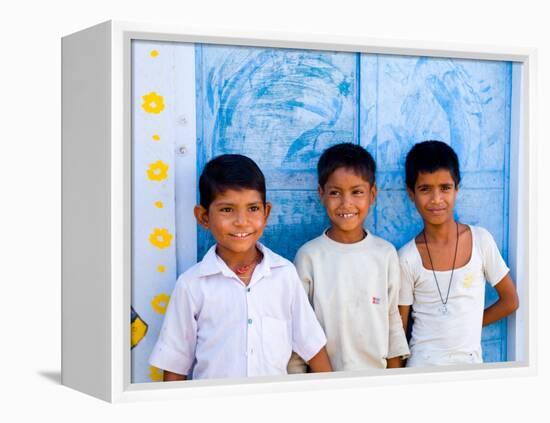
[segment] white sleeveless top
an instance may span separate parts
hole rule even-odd
[[[467,264],[454,270],[453,279],[445,311],[436,284],[433,271],[424,267],[414,239],[402,247],[399,251],[402,279],[399,301],[399,305],[412,305],[413,328],[410,343],[411,354],[406,367],[411,367],[482,362],[481,341],[481,333],[484,308],[485,282],[488,281],[493,287],[506,276],[509,270],[501,255],[491,234],[485,228],[470,226],[472,237],[472,254]],[[450,271],[435,271],[443,300],[445,300],[451,275]]]

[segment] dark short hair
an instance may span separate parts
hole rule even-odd
[[[332,146],[325,150],[320,157],[317,165],[318,181],[319,186],[324,187],[331,174],[340,168],[344,168],[352,170],[373,186],[375,182],[376,163],[370,153],[364,148],[356,144],[348,143],[341,143]]]
[[[459,162],[457,155],[451,147],[442,141],[432,140],[416,143],[407,154],[405,164],[405,174],[407,187],[412,191],[414,190],[417,178],[419,173],[432,173],[441,169],[445,169],[449,171],[457,188],[461,180]]]
[[[209,161],[205,166],[199,179],[200,205],[207,209],[215,199],[217,195],[229,189],[233,189],[237,190],[248,189],[257,190],[261,195],[264,206],[266,202],[266,188],[264,175],[255,162],[251,159],[243,155],[235,154],[225,154],[216,157]]]

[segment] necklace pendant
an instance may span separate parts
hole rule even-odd
[[[439,308],[439,312],[440,310],[441,315],[446,316],[448,315],[448,309],[446,305],[447,304],[441,304],[443,305]]]
[[[253,263],[247,265],[245,265],[238,267],[235,269],[235,273],[239,276],[243,275],[245,273],[251,268]]]

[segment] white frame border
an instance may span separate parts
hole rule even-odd
[[[179,399],[208,396],[329,389],[457,380],[466,380],[534,375],[537,369],[536,344],[536,231],[536,143],[534,137],[535,119],[534,114],[537,51],[526,48],[348,37],[291,33],[248,32],[112,21],[104,24],[110,27],[111,82],[110,146],[110,221],[111,234],[110,277],[107,301],[111,308],[111,318],[107,329],[110,333],[110,394],[107,399],[114,402],[152,400],[175,398]],[[130,384],[130,313],[131,263],[131,69],[131,43],[134,39],[146,40],[289,48],[385,54],[510,61],[515,62],[513,76],[520,79],[521,103],[516,105],[519,109],[519,121],[512,122],[511,137],[518,136],[517,151],[512,150],[511,179],[510,201],[510,265],[517,281],[530,281],[517,284],[522,302],[511,330],[520,325],[526,329],[524,338],[518,340],[516,362],[490,363],[468,367],[458,366],[422,369],[396,369],[389,371],[343,372],[319,375],[312,374],[246,379],[228,379],[213,381],[194,381],[163,383]]]

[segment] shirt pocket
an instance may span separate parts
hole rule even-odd
[[[289,334],[289,322],[286,320],[278,319],[270,317],[262,317],[262,343],[264,356],[268,364],[280,370],[280,372],[286,374],[286,368],[291,355],[292,349]]]

